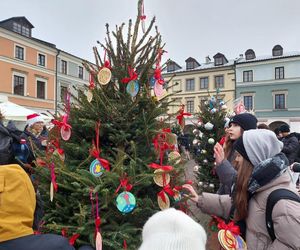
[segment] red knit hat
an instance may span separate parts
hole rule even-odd
[[[40,122],[44,122],[43,118],[38,114],[36,113],[32,114],[31,114],[27,116],[27,120],[26,124],[30,127],[31,126],[35,123]]]

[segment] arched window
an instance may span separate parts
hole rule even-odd
[[[277,45],[273,47],[272,51],[272,55],[275,56],[282,56],[283,52],[283,49],[281,45]]]
[[[248,60],[255,59],[256,58],[255,53],[252,49],[248,49],[245,53],[245,57],[247,61]]]

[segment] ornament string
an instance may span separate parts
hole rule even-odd
[[[98,194],[96,191],[95,196],[95,200],[96,204],[94,204],[93,191],[92,187],[90,190],[90,198],[92,209],[92,215],[94,218],[96,242],[96,250],[102,250],[102,237],[99,228],[101,224],[101,219],[99,213],[99,207]]]
[[[90,150],[90,155],[91,155],[98,160],[103,167],[108,171],[110,171],[110,164],[107,160],[100,157],[100,153],[101,151],[99,147],[99,136],[100,126],[100,122],[97,122],[95,126],[96,139],[96,143],[94,139],[93,142],[93,148],[94,149]]]
[[[162,54],[165,52],[160,48],[159,50],[158,48],[158,53],[157,57],[156,66],[154,73],[154,77],[158,83],[162,85],[164,84],[164,80],[161,75],[161,66],[160,66]]]
[[[125,84],[130,82],[131,81],[137,80],[138,76],[134,69],[129,66],[128,69],[128,71],[129,77],[124,78],[121,80],[123,84],[124,82]]]
[[[115,193],[116,195],[119,191],[122,186],[125,190],[125,191],[129,192],[132,188],[133,187],[129,182],[128,177],[127,179],[127,175],[124,176],[124,177],[120,179],[120,183],[116,190],[115,189]]]

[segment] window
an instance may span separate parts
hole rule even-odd
[[[175,65],[176,64],[172,63],[168,65],[167,68],[167,72],[170,72],[175,71]]]
[[[244,96],[244,105],[246,109],[246,110],[250,111],[253,110],[253,96]]]
[[[246,60],[248,60],[255,59],[256,55],[255,57],[255,53],[252,49],[248,49],[245,53]]]
[[[194,69],[195,68],[195,64],[194,61],[188,61],[186,65],[186,69],[188,70],[189,69]]]
[[[30,29],[28,27],[24,26],[22,26],[22,25],[15,22],[13,24],[13,31],[28,37],[30,36]]]
[[[204,78],[200,78],[200,89],[208,89],[209,80],[208,77],[202,77]]]
[[[83,67],[79,66],[78,71],[79,69],[78,77],[81,79],[83,79]]]
[[[13,93],[17,95],[21,95],[24,96],[25,84],[25,78],[21,76],[14,75],[13,78],[14,76],[14,91]]]
[[[195,89],[195,83],[194,79],[187,79],[186,82],[186,91],[194,91]]]
[[[194,101],[193,100],[189,100],[189,102],[188,100],[186,104],[187,108],[187,112],[192,113],[194,112]]]
[[[46,67],[45,66],[46,62],[46,58],[45,55],[39,53],[38,56],[38,65]]]
[[[38,80],[37,81],[37,98],[44,99],[45,99],[45,91],[46,83],[44,81]]]
[[[67,61],[61,60],[61,73],[66,74],[67,74]]]
[[[275,94],[275,109],[285,109],[285,94]]]
[[[215,59],[215,63],[216,67],[218,65],[223,65],[223,57],[218,57],[216,58]]]
[[[275,79],[284,79],[284,67],[276,67],[275,70]]]
[[[15,47],[15,58],[22,60],[24,60],[24,48],[17,45]]]
[[[283,49],[281,45],[277,45],[273,47],[272,51],[272,55],[275,56],[282,56],[283,54]]]
[[[251,70],[247,71],[243,71],[243,82],[253,82],[253,71]]]
[[[224,76],[223,75],[221,76],[215,76],[215,86],[216,90],[218,88],[223,88],[224,86]]]
[[[61,102],[65,102],[68,90],[68,87],[64,86],[61,86],[60,91],[61,89],[60,94],[60,96]]]
[[[19,24],[14,22],[13,25],[13,31],[21,34],[22,30],[22,26]]]

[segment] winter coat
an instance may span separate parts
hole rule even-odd
[[[220,184],[220,186],[217,192],[217,193],[221,195],[226,194],[230,194],[232,184],[237,172],[236,171],[233,166],[232,163],[235,159],[236,155],[234,151],[235,150],[232,150],[228,158],[228,159],[223,160],[223,161],[220,165],[216,167],[216,172],[219,178]]]
[[[289,134],[289,135],[283,138],[282,138],[281,142],[282,141],[284,145],[282,151],[285,154],[289,161],[289,164],[292,164],[297,156],[299,148],[299,142],[297,138],[293,134]]]
[[[273,243],[267,231],[265,218],[267,198],[272,191],[276,189],[283,188],[288,189],[296,193],[297,192],[291,181],[290,171],[285,168],[284,173],[267,184],[257,189],[248,204],[248,216],[246,220],[247,225],[246,230],[246,241],[249,250],[277,250],[300,249],[300,239],[299,235],[300,225],[300,203],[294,201],[282,199],[273,207],[272,218],[274,225],[274,230],[276,237],[275,241]],[[233,201],[229,195],[223,195],[203,193],[199,198],[197,205],[204,213],[213,214],[223,218],[228,218],[230,213],[230,209]]]
[[[0,168],[0,242],[6,241],[33,234],[32,223],[33,225],[35,207],[36,205],[36,198],[34,189],[32,183],[30,179],[26,173],[20,166],[15,164],[9,165],[1,165]]]

